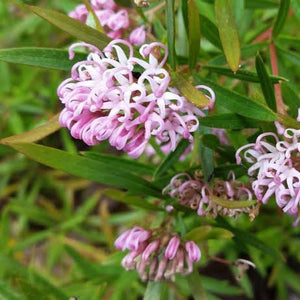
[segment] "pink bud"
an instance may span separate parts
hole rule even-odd
[[[141,26],[133,30],[130,35],[129,38],[130,43],[131,43],[137,46],[143,44],[145,41],[146,37],[146,33],[144,25]]]
[[[199,261],[201,257],[201,252],[199,248],[193,241],[188,241],[190,242],[186,242],[185,247],[186,250],[190,261],[195,262]]]
[[[159,240],[156,240],[152,242],[147,246],[142,255],[142,259],[143,261],[147,261],[151,254],[156,251],[159,245]]]
[[[169,242],[165,251],[165,257],[169,259],[170,260],[174,259],[174,258],[176,255],[178,248],[180,244],[180,239],[176,236],[174,236]]]

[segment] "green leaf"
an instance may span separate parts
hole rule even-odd
[[[257,73],[251,71],[245,70],[239,70],[235,73],[230,69],[228,68],[211,65],[206,65],[208,66],[203,66],[203,69],[207,69],[210,71],[233,78],[249,82],[260,82],[260,79]],[[270,78],[272,83],[277,83],[280,81],[287,81],[287,79],[283,77],[279,76],[269,75],[269,79]]]
[[[218,216],[216,220],[218,225],[231,231],[234,235],[233,239],[239,249],[243,249],[245,251],[250,251],[249,247],[247,246],[251,246],[261,251],[266,255],[270,256],[271,257],[276,261],[280,260],[282,262],[283,258],[281,254],[276,250],[274,248],[270,247],[258,238],[253,234],[248,231],[243,230],[234,227],[229,224],[228,221],[223,218],[219,217]]]
[[[95,160],[99,162],[106,163],[110,164],[112,168],[113,167],[120,168],[121,166],[124,170],[128,170],[130,172],[142,175],[153,175],[155,169],[153,165],[147,164],[147,165],[139,162],[132,159],[128,159],[121,157],[96,152],[92,151],[88,151],[86,152],[81,152],[83,155],[91,159]]]
[[[208,182],[212,179],[213,174],[214,170],[214,151],[203,144],[203,141],[200,137],[199,143],[200,157],[202,170],[205,181]],[[204,134],[208,134],[210,133],[210,129],[203,126],[201,126],[199,130],[200,136]]]
[[[162,288],[161,283],[157,282],[148,282],[144,297],[143,299],[146,300],[160,300],[161,298],[161,290]]]
[[[85,258],[76,251],[71,247],[70,246],[66,246],[64,247],[67,253],[74,261],[76,265],[82,273],[85,276],[90,279],[97,279],[97,281],[106,280],[104,281],[112,280],[115,276],[119,276],[119,275],[122,271],[122,267],[120,266],[100,265],[90,261]]]
[[[31,300],[33,299],[48,300],[51,298],[47,297],[52,295],[48,295],[40,290],[35,286],[29,282],[25,280],[19,278],[18,283],[26,298],[26,299]]]
[[[219,139],[216,135],[212,134],[205,134],[201,136],[200,136],[202,143],[204,146],[213,150],[218,150],[216,149],[220,146],[220,142]]]
[[[16,293],[13,288],[10,287],[7,282],[0,280],[0,299],[3,300],[20,300],[24,299],[24,298]]]
[[[289,61],[293,64],[297,66],[300,66],[300,55],[297,53],[290,51],[284,49],[278,46],[278,44],[276,44],[276,47],[278,51],[278,54],[282,55],[285,59]]]
[[[203,285],[204,285],[206,290],[220,295],[239,295],[243,294],[243,291],[239,288],[230,284],[228,280],[223,280],[217,279],[210,277],[202,276]]]
[[[197,268],[195,268],[195,270],[187,277],[187,281],[189,285],[190,289],[194,299],[197,300],[206,300],[208,299],[206,294],[199,274],[197,270]]]
[[[95,160],[52,148],[40,145],[29,143],[12,143],[10,146],[20,152],[32,159],[53,168],[55,168],[76,176],[84,178],[97,182],[134,191],[138,193],[159,197],[161,196],[161,192],[155,188],[152,184],[142,178],[128,172],[121,167],[117,168],[115,167],[111,167],[109,163],[97,162]]]
[[[283,27],[285,23],[288,13],[290,4],[290,0],[281,0],[280,3],[280,7],[276,18],[275,23],[273,27],[272,33],[272,37],[274,38],[279,34]]]
[[[274,90],[274,87],[270,78],[264,65],[264,63],[260,55],[258,54],[257,53],[256,60],[256,68],[258,76],[260,80],[261,89],[262,89],[264,97],[268,106],[274,111],[276,112],[276,102]]]
[[[211,199],[213,202],[221,206],[226,208],[233,209],[249,207],[257,203],[257,201],[255,200],[240,200],[232,201],[223,199],[218,197],[212,196]]]
[[[286,105],[288,105],[288,111],[290,116],[294,118],[297,118],[298,113],[298,109],[300,106],[300,98],[297,93],[289,83],[282,83],[281,87],[282,89],[283,95],[284,97],[283,98]]]
[[[236,114],[230,113],[225,113],[227,114],[222,114],[210,115],[205,117],[200,120],[201,124],[208,127],[217,128],[235,129],[250,128],[254,128],[258,127],[258,126],[257,122],[251,119],[245,118]]]
[[[239,38],[233,13],[231,4],[231,0],[216,0],[215,3],[216,21],[223,49],[228,63],[233,72],[235,72],[238,70],[241,57],[241,52]]]
[[[217,104],[218,103],[229,110],[237,114],[254,119],[258,120],[267,121],[274,121],[278,118],[275,113],[267,107],[251,99],[219,85],[211,81],[200,79],[201,83],[203,83],[209,86],[213,89],[216,95]]]
[[[12,48],[8,49],[0,49],[0,60],[8,62],[40,67],[50,69],[62,70],[69,71],[76,62],[81,61],[86,59],[86,55],[82,53],[77,53],[72,61],[69,59],[68,50],[45,48]]]
[[[175,1],[173,0],[166,0],[166,16],[167,32],[167,36],[169,55],[168,59],[171,67],[174,71],[176,67],[176,61],[175,42],[175,10],[174,5]]]
[[[220,40],[219,35],[218,29],[214,23],[210,21],[207,17],[202,14],[200,14],[200,18],[202,31],[202,35],[210,42],[216,47],[221,50],[222,50],[222,45]]]
[[[58,122],[58,116],[60,115],[54,115],[49,121],[42,125],[36,128],[23,133],[5,138],[1,140],[0,139],[0,143],[6,145],[10,145],[11,143],[20,142],[35,142],[55,132],[60,129],[60,126]]]
[[[136,196],[131,196],[121,191],[115,190],[106,190],[104,193],[104,195],[108,195],[107,196],[120,202],[126,203],[126,204],[138,207],[149,210],[153,210],[160,211],[163,209],[150,203],[146,201],[146,200]]]
[[[105,47],[111,40],[105,34],[98,31],[74,19],[69,17],[66,15],[56,11],[40,7],[32,6],[26,6],[34,13],[53,25],[68,33],[76,38],[81,41],[89,43],[101,49]]]
[[[298,21],[300,21],[300,0],[292,0],[292,4],[294,11],[296,18],[297,16]]]
[[[278,4],[276,0],[245,0],[245,8],[250,9],[261,9],[274,8],[278,7]]]
[[[193,70],[197,62],[198,57],[200,48],[200,21],[198,12],[195,0],[188,0],[188,23],[189,51],[189,67],[192,71]]]
[[[197,227],[193,229],[185,235],[185,239],[193,241],[197,243],[203,241],[203,240],[214,239],[231,239],[233,236],[232,232],[228,230],[222,228],[214,227],[207,225],[202,225],[204,226]]]
[[[180,92],[187,100],[196,106],[200,107],[204,107],[209,106],[210,102],[208,98],[200,91],[198,90],[183,77],[177,73],[172,72],[174,73],[171,74],[172,79],[172,83]]]
[[[154,178],[156,178],[160,177],[165,173],[176,163],[177,163],[180,157],[185,150],[190,144],[190,142],[186,139],[182,139],[179,143],[174,152],[171,152],[162,162],[155,171],[154,176]]]

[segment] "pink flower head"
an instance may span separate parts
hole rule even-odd
[[[74,138],[81,139],[88,145],[95,145],[106,139],[116,149],[125,151],[133,158],[139,157],[144,151],[149,141],[153,136],[164,152],[168,153],[175,150],[180,139],[184,138],[192,142],[193,138],[192,134],[199,126],[198,116],[205,116],[202,111],[194,106],[181,96],[177,90],[169,86],[170,82],[170,75],[163,67],[168,54],[166,47],[159,43],[146,44],[140,49],[146,59],[141,59],[134,56],[132,44],[124,40],[114,40],[107,45],[103,52],[93,46],[83,43],[82,46],[92,51],[85,61],[78,62],[73,66],[70,78],[61,83],[58,89],[58,96],[65,107],[62,112],[59,120],[61,125],[68,128]],[[140,76],[136,79],[133,72],[135,65],[139,65],[142,70]],[[154,56],[153,51],[157,48],[161,49],[161,57]],[[73,50],[75,46],[70,47],[70,58],[74,55]],[[209,99],[214,102],[214,96],[212,91]]]
[[[241,158],[240,154],[243,153],[244,160],[251,165],[248,170],[248,175],[254,178],[252,187],[257,198],[264,203],[267,203],[271,196],[275,195],[276,203],[285,212],[297,218],[299,213],[300,199],[300,174],[299,170],[300,130],[292,129],[286,129],[283,134],[283,140],[281,140],[273,133],[265,133],[258,136],[255,143],[246,145],[240,148],[236,154],[237,162],[241,164]],[[275,143],[272,144],[264,139],[272,137]]]
[[[133,30],[129,36],[129,40],[133,45],[138,46],[144,43],[146,39],[146,35],[145,26],[143,25],[139,27],[138,27]]]
[[[123,258],[121,265],[127,270],[137,270],[140,276],[143,281],[149,280],[160,281],[164,279],[174,279],[175,273],[179,273],[186,275],[193,271],[193,263],[199,261],[201,256],[200,248],[192,241],[182,242],[180,238],[176,235],[170,238],[171,235],[162,233],[161,229],[156,229],[152,230],[150,235],[148,234],[143,237],[144,233],[149,231],[139,227],[134,227],[134,228],[125,232],[116,240],[115,245],[117,249],[122,250],[127,249],[131,251]],[[139,244],[138,247],[130,247],[131,240],[135,244],[138,235]]]

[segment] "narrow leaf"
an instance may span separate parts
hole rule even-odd
[[[113,167],[123,167],[124,170],[129,170],[127,171],[142,175],[153,175],[153,174],[155,170],[154,166],[147,164],[148,165],[139,162],[132,159],[126,159],[122,157],[119,157],[107,154],[100,153],[91,151],[86,151],[88,152],[82,152],[80,153],[87,157],[103,163],[108,163]]]
[[[52,148],[40,145],[29,143],[13,143],[9,146],[20,152],[32,159],[53,168],[61,170],[70,174],[97,182],[122,188],[135,191],[144,195],[150,195],[156,197],[161,197],[161,192],[155,188],[147,181],[142,178],[128,172],[121,167],[117,168],[115,167],[111,167],[109,163],[97,162],[95,160]]]
[[[40,7],[32,6],[27,6],[31,11],[45,20],[50,23],[73,36],[81,41],[87,42],[100,48],[103,48],[112,40],[105,35],[105,34],[98,31],[74,19],[69,17],[66,15],[56,11]]]
[[[241,52],[239,38],[233,13],[231,4],[231,0],[216,0],[215,3],[216,21],[223,49],[228,63],[231,69],[235,72],[238,70],[241,57]]]
[[[158,167],[155,172],[154,177],[157,178],[159,177],[169,170],[169,168],[173,166],[174,164],[178,162],[179,158],[189,145],[190,144],[188,140],[186,139],[182,139],[175,150],[175,151],[170,153],[162,162]]]
[[[198,57],[200,48],[200,21],[198,12],[195,0],[188,0],[188,23],[189,51],[189,67],[192,71],[195,66],[197,62]]]
[[[226,114],[222,114],[210,115],[205,117],[201,119],[201,124],[208,127],[217,128],[235,129],[250,128],[254,128],[258,127],[258,125],[256,121],[232,113],[228,113]]]
[[[151,300],[155,299],[156,300],[160,300],[161,298],[161,292],[162,286],[161,288],[161,283],[157,282],[150,282],[152,281],[148,282],[144,297],[143,299],[146,300]]]
[[[158,211],[162,210],[161,208],[150,203],[140,197],[134,196],[130,196],[122,191],[116,190],[110,189],[112,190],[107,190],[102,194],[107,195],[107,196],[120,202],[126,203],[126,204],[138,207],[149,210],[154,210]]]
[[[12,136],[0,140],[0,143],[6,145],[10,145],[11,143],[20,142],[35,142],[42,139],[47,136],[55,132],[60,129],[60,126],[58,122],[58,116],[60,115],[54,115],[49,121],[42,125],[38,127],[27,132]]]
[[[47,295],[44,291],[44,293],[35,286],[29,282],[19,278],[18,283],[26,298],[27,299],[29,300],[34,299],[46,300],[50,300],[49,296],[53,296],[51,295]]]
[[[175,10],[174,5],[175,1],[173,0],[166,0],[167,7],[166,8],[166,16],[167,32],[167,36],[169,55],[169,62],[172,69],[175,70],[176,66],[176,61],[175,42]]]
[[[276,112],[276,102],[274,90],[274,87],[270,78],[264,65],[264,63],[260,55],[258,54],[257,53],[256,60],[256,68],[258,76],[260,80],[261,89],[262,89],[264,97],[268,106],[274,111]]]
[[[68,50],[45,48],[12,48],[8,49],[0,49],[0,60],[8,62],[40,67],[50,69],[62,70],[69,71],[76,62],[81,61],[86,59],[86,55],[82,53],[77,53],[72,61],[69,59]]]
[[[195,268],[195,269],[187,278],[188,283],[192,294],[194,299],[197,300],[208,300],[207,296],[204,289],[200,276],[197,270],[197,268]]]
[[[228,230],[222,228],[209,226],[210,225],[202,225],[204,226],[200,226],[193,229],[185,235],[185,239],[193,241],[197,243],[203,241],[203,240],[214,239],[231,239],[233,236],[232,232]]]
[[[203,140],[201,138],[199,141],[199,147],[201,163],[202,170],[205,181],[208,182],[212,179],[214,168],[214,151],[203,144]],[[210,133],[210,129],[206,127],[202,126],[201,126],[199,130],[200,136],[204,134],[208,134]]]
[[[235,73],[230,69],[228,68],[211,65],[206,65],[208,66],[203,66],[204,69],[207,69],[213,72],[233,78],[249,82],[260,82],[260,79],[257,73],[251,71],[245,70],[239,70]],[[269,75],[269,79],[270,78],[272,83],[277,83],[280,81],[287,81],[287,79],[283,77],[279,76]]]
[[[280,2],[280,6],[275,22],[272,32],[272,37],[274,38],[279,34],[283,27],[285,23],[288,13],[290,4],[290,0],[281,0]]]
[[[249,98],[235,92],[231,90],[225,88],[211,81],[201,79],[201,83],[207,84],[209,86],[213,89],[216,95],[217,105],[218,103],[232,112],[236,113],[243,116],[258,120],[267,121],[275,121],[277,118],[275,113],[267,107]]]
[[[174,85],[181,93],[187,100],[196,106],[201,107],[205,107],[209,105],[210,103],[209,99],[200,91],[198,90],[183,77],[177,73],[172,73],[172,82]]]
[[[202,33],[203,36],[216,47],[221,50],[222,50],[222,46],[219,35],[218,29],[214,23],[210,21],[207,17],[202,14],[200,14]]]
[[[252,206],[258,202],[255,200],[244,200],[232,201],[223,199],[218,197],[212,196],[211,199],[213,202],[223,207],[231,209],[243,208]]]

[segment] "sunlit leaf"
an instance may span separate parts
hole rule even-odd
[[[198,57],[200,48],[200,21],[198,12],[195,0],[188,0],[188,23],[189,51],[189,66],[191,70],[194,68],[197,62]]]
[[[21,64],[52,69],[69,71],[76,62],[81,61],[86,59],[86,55],[81,53],[76,54],[73,60],[69,59],[68,50],[45,48],[12,48],[8,49],[0,49],[0,60],[12,63],[16,63]]]
[[[235,72],[238,70],[241,57],[241,52],[239,38],[233,13],[231,4],[231,0],[216,0],[215,3],[216,21],[223,49],[228,63],[231,69]]]
[[[105,34],[98,31],[74,19],[69,17],[66,15],[59,12],[53,10],[40,7],[32,6],[28,6],[29,9],[36,14],[50,23],[73,36],[80,40],[91,44],[102,49],[110,42],[110,38],[108,38]]]
[[[42,139],[47,136],[55,132],[60,129],[60,126],[58,120],[59,115],[54,115],[49,121],[42,125],[36,128],[18,135],[11,136],[0,140],[0,144],[1,143],[5,145],[10,145],[11,143],[20,142],[35,142]]]
[[[240,200],[232,201],[223,199],[218,197],[213,196],[211,197],[211,201],[212,201],[218,205],[219,205],[226,208],[233,209],[243,208],[252,206],[256,204],[257,202],[257,200]]]

